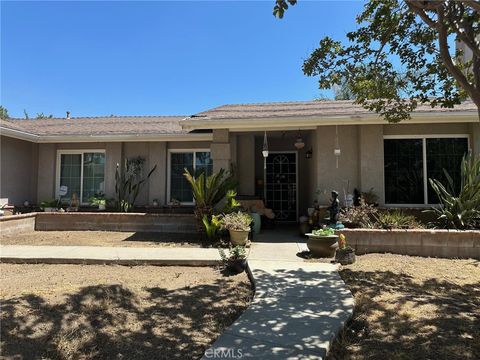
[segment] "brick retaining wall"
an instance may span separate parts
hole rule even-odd
[[[134,213],[79,213],[37,213],[35,230],[40,231],[82,231],[86,230],[101,231],[124,231],[147,232],[184,233],[196,233],[196,222],[194,216],[189,214],[156,214]]]
[[[480,259],[480,231],[433,230],[391,230],[369,229],[345,229],[338,232],[345,235],[350,246],[355,249],[357,254],[374,253],[389,253],[430,257],[453,258],[473,258]]]
[[[26,232],[30,232],[35,230],[35,221],[36,213],[29,214],[25,214],[8,216],[4,216],[0,217],[0,236],[4,236]]]

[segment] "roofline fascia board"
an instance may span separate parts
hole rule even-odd
[[[208,129],[221,129],[225,128],[234,129],[250,129],[279,128],[289,127],[296,129],[303,127],[341,125],[383,125],[388,124],[381,116],[349,115],[347,116],[315,117],[283,117],[261,118],[257,119],[253,118],[239,119],[213,119],[209,118],[199,119],[189,119],[181,121],[181,125],[185,130]],[[412,124],[443,123],[479,122],[478,114],[473,112],[443,113],[439,113],[432,114],[412,114],[412,119],[403,121],[397,124]]]
[[[91,142],[135,142],[142,141],[146,142],[163,141],[175,142],[182,141],[211,141],[213,137],[212,133],[198,134],[159,134],[137,135],[61,135],[41,136],[25,132],[2,127],[0,127],[0,135],[37,143],[68,143]]]

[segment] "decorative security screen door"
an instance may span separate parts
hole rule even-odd
[[[266,158],[265,175],[265,194],[267,206],[274,211],[277,220],[282,221],[297,221],[297,215],[297,152],[284,152],[274,153],[270,152],[269,156]]]

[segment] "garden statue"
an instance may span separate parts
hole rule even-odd
[[[70,204],[68,211],[78,211],[78,210],[80,203],[78,196],[76,193],[73,193],[71,197]]]
[[[338,198],[338,192],[334,190],[331,192],[332,198],[331,204],[328,208],[328,209],[330,216],[330,222],[331,224],[335,224],[337,223],[339,219],[340,205]]]

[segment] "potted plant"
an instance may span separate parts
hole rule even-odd
[[[226,214],[223,218],[223,224],[224,228],[228,230],[230,235],[231,243],[234,245],[243,245],[247,244],[248,240],[248,236],[251,229],[252,217],[248,213],[240,212]]]
[[[307,242],[307,246],[313,256],[318,257],[332,257],[335,255],[335,251],[337,247],[337,242],[338,236],[334,234],[334,229],[328,228],[317,230],[313,230],[312,233],[307,233],[308,238]]]
[[[225,252],[225,250],[220,248],[219,250],[222,261],[227,269],[235,273],[239,273],[244,271],[246,267],[247,263],[246,258],[247,258],[245,248],[246,247],[238,245],[228,250],[228,256]]]
[[[55,199],[49,199],[51,200],[42,201],[40,205],[40,208],[45,212],[56,212],[59,206],[59,200]]]
[[[93,206],[97,206],[99,210],[105,210],[106,208],[106,200],[103,196],[99,195],[98,196],[94,196],[90,198],[90,204]]]
[[[338,248],[335,253],[335,261],[343,265],[353,264],[356,260],[355,253],[354,249],[347,245],[346,238],[344,234],[340,234],[339,236],[338,243]]]

